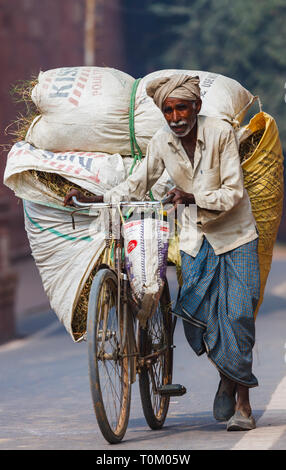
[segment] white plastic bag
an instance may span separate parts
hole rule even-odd
[[[169,226],[168,222],[157,218],[152,218],[150,216],[137,220],[132,220],[128,221],[123,224],[125,263],[129,279],[133,292],[138,300],[142,301],[145,295],[154,295],[158,293],[162,287],[164,283],[166,273],[169,236]]]

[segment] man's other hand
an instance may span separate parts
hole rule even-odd
[[[187,193],[177,188],[174,188],[167,193],[167,195],[172,195],[173,193],[173,197],[171,203],[173,203],[175,207],[176,208],[178,204],[182,204],[186,205],[195,204],[195,199],[193,194],[189,193]]]
[[[99,203],[103,202],[103,196],[91,196],[89,197],[84,195],[80,190],[72,189],[67,194],[64,199],[64,205],[67,206],[74,206],[72,198],[74,195],[78,201],[84,203]]]

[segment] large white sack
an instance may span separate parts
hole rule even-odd
[[[38,78],[39,83],[35,86],[32,92],[32,98],[41,113],[32,123],[26,136],[25,140],[37,147],[55,152],[72,151],[88,151],[127,155],[131,155],[129,128],[129,113],[132,88],[135,82],[134,78],[127,74],[111,68],[91,67],[65,67],[41,72]],[[201,71],[173,69],[157,71],[145,76],[140,82],[137,90],[135,102],[135,132],[137,141],[144,156],[149,142],[155,133],[165,122],[163,115],[146,93],[146,84],[151,80],[160,76],[169,76],[175,73],[185,73],[191,75],[199,75],[201,81],[202,99],[203,103],[201,114],[226,119],[235,127],[241,123],[246,112],[256,98],[236,81],[222,75]]]
[[[38,81],[32,92],[32,99],[41,114],[32,122],[25,139],[36,147],[56,152],[70,150],[75,151],[97,151],[110,153],[130,154],[129,133],[129,106],[132,87],[135,80],[129,75],[113,68],[95,67],[65,67],[46,71],[39,74]]]
[[[52,205],[56,207],[63,206],[63,200],[40,181],[34,179],[29,170],[34,170],[59,174],[66,179],[95,194],[101,195],[106,191],[118,185],[128,177],[133,163],[133,158],[129,157],[123,157],[119,154],[110,155],[110,154],[87,152],[64,152],[56,153],[36,148],[24,141],[14,144],[7,157],[7,162],[4,174],[4,184],[14,191],[15,195],[23,199],[40,203]],[[155,199],[161,199],[166,192],[170,189],[173,183],[165,170],[163,174],[151,190]],[[138,162],[133,171],[135,172],[137,168],[141,163]]]
[[[33,257],[39,270],[44,289],[49,299],[52,308],[75,342],[83,339],[72,328],[73,314],[83,287],[105,247],[105,234],[100,228],[100,217],[92,217],[87,214],[74,214],[75,228],[73,228],[70,210],[57,209],[27,201],[24,202],[25,225]]]
[[[81,292],[94,267],[98,265],[106,245],[106,238],[109,232],[108,215],[108,211],[93,211],[77,212],[73,214],[73,225],[71,214],[72,208],[59,208],[51,207],[29,201],[24,201],[24,208],[25,226],[33,257],[39,271],[45,291],[49,299],[52,308],[74,341],[82,341],[85,331],[75,331],[77,322],[73,322],[73,318]],[[156,246],[149,237],[144,241],[148,246],[145,256],[146,277],[147,283],[142,290],[145,303],[155,299],[157,291],[163,286],[163,271],[166,266],[168,247],[168,235],[165,231],[166,222],[162,222],[159,229],[163,230]],[[141,275],[141,267],[138,263],[137,254],[132,258],[129,244],[126,248],[129,258],[129,264],[133,262],[135,271],[140,279],[144,280]],[[158,222],[150,219],[152,224]],[[117,220],[119,224],[119,215]]]
[[[146,152],[146,148],[151,138],[159,128],[163,126],[166,122],[163,115],[160,110],[146,92],[146,87],[149,82],[154,79],[165,76],[171,76],[174,74],[181,73],[193,76],[199,75],[200,81],[202,107],[199,114],[223,119],[231,123],[235,128],[239,126],[248,110],[258,97],[254,96],[237,81],[222,75],[203,71],[171,69],[156,71],[145,76],[140,82],[136,93],[135,110],[135,132],[137,141],[144,154]]]
[[[38,149],[24,141],[14,144],[7,157],[7,162],[4,174],[4,183],[13,190],[18,197],[32,201],[45,203],[62,202],[62,200],[53,193],[41,183],[33,179],[28,170],[34,170],[59,174],[66,179],[77,184],[83,188],[95,194],[102,194],[126,179],[128,175],[123,162],[123,159],[120,154],[116,154],[112,155],[104,153],[84,152],[66,152],[54,153],[46,150]]]

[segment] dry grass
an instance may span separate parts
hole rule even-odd
[[[60,175],[59,174],[40,171],[34,170],[30,170],[30,174],[34,177],[33,178],[39,181],[46,186],[58,196],[63,199],[66,195],[71,189],[75,189],[79,190],[86,196],[93,196],[94,194],[72,182],[69,181]]]
[[[72,322],[72,329],[75,340],[77,340],[82,337],[85,333],[87,328],[87,320],[88,306],[89,296],[91,285],[97,270],[96,266],[92,271],[87,280],[82,290],[78,301],[75,309],[73,313]]]
[[[10,123],[5,130],[5,134],[11,136],[12,144],[26,139],[25,138],[28,130],[32,122],[40,113],[36,106],[33,102],[31,98],[31,94],[34,87],[38,82],[36,77],[33,77],[29,80],[23,80],[19,81],[12,85],[10,92],[13,101],[16,105],[20,105],[22,109],[18,114],[15,120]]]
[[[259,143],[265,131],[265,128],[258,130],[253,133],[241,143],[239,147],[239,151],[241,163],[245,161],[252,155]]]

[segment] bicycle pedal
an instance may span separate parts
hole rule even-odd
[[[184,395],[187,391],[185,387],[183,385],[179,384],[167,384],[158,389],[158,393],[163,396],[180,396]]]

